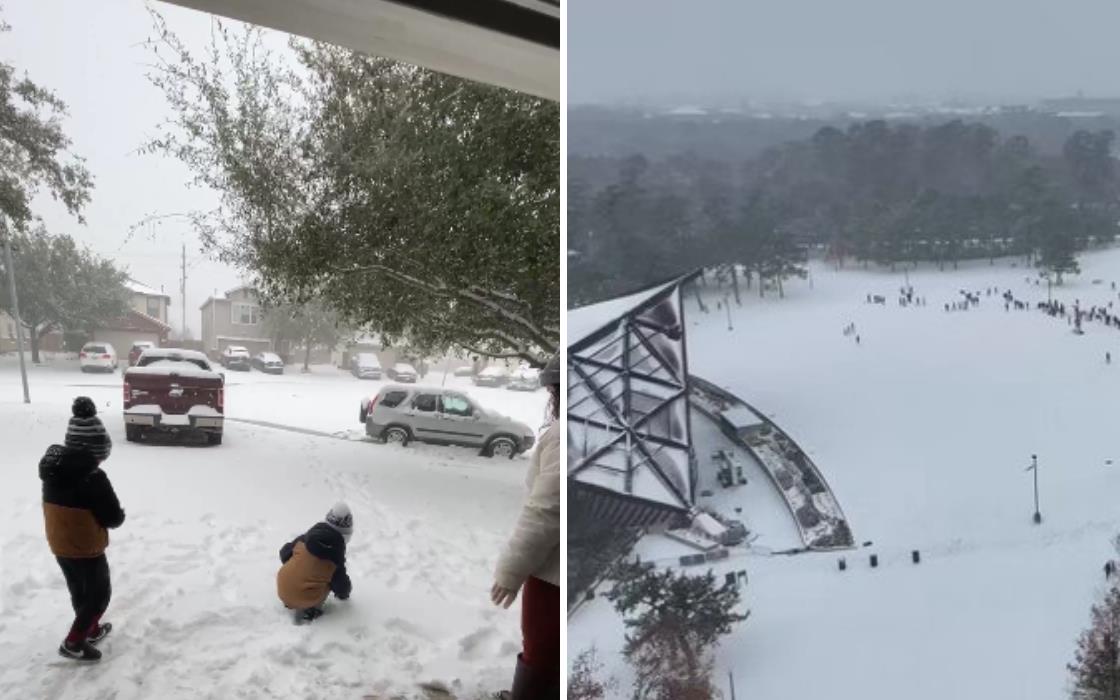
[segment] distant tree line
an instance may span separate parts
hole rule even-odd
[[[893,267],[923,262],[954,266],[962,260],[1019,254],[1057,277],[1077,270],[1075,253],[1089,245],[1115,239],[1120,197],[1112,130],[1072,132],[1059,154],[1039,152],[1024,135],[1004,137],[988,125],[957,120],[931,127],[880,120],[820,129],[808,139],[787,142],[740,163],[686,154],[651,161],[645,157],[568,159],[569,304],[575,306],[622,294],[701,266],[713,268],[728,278],[738,298],[741,284],[782,292],[783,280],[804,275],[808,247],[817,245],[840,266],[851,260]]]

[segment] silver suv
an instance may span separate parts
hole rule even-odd
[[[484,456],[512,458],[516,454],[530,450],[534,443],[534,432],[526,425],[483,408],[463,393],[434,387],[388,385],[371,399],[363,401],[360,407],[360,420],[365,426],[368,435],[385,442],[405,445],[412,440],[438,444],[452,444],[479,447]]]

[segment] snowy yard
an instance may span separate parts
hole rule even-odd
[[[812,456],[844,509],[857,542],[873,545],[840,553],[768,556],[796,543],[788,513],[767,481],[751,471],[750,485],[715,495],[722,502],[743,507],[743,519],[759,538],[752,552],[740,549],[714,567],[717,574],[746,568],[751,576],[743,598],[752,615],[718,650],[716,676],[726,693],[728,670],[734,673],[737,696],[768,700],[801,697],[937,700],[950,697],[1048,700],[1067,695],[1068,664],[1097,593],[1104,589],[1103,563],[1111,556],[1110,539],[1120,531],[1120,444],[1115,426],[1120,385],[1120,362],[1105,364],[1105,352],[1120,359],[1120,330],[1089,321],[1080,337],[1067,324],[1032,307],[1048,298],[1046,284],[1035,285],[1032,271],[1009,261],[981,262],[942,272],[925,267],[909,273],[910,283],[929,305],[900,308],[897,299],[904,274],[813,265],[811,283],[789,284],[785,300],[745,292],[743,307],[732,307],[734,331],[728,331],[727,313],[714,307],[730,290],[708,292],[709,315],[699,313],[693,294],[685,295],[691,371],[734,392],[768,415]],[[625,694],[631,680],[620,654],[623,626],[602,597],[583,607],[569,622],[569,657],[594,643]],[[1110,283],[1120,281],[1120,250],[1084,254],[1081,273],[1053,290],[1054,299],[1120,310],[1120,299]],[[670,565],[684,548],[660,538],[649,538],[638,545],[641,554]],[[1032,525],[1032,474],[1024,471],[1035,452],[1039,456],[1042,526]],[[702,469],[711,450],[724,447],[715,431],[701,426],[695,436]],[[995,285],[1030,303],[1031,310],[1006,312],[1001,297],[985,295]],[[946,312],[943,304],[961,301],[960,289],[981,293],[979,308]],[[887,306],[866,304],[868,293],[887,296]],[[842,331],[855,322],[861,343]],[[913,549],[921,550],[921,564],[910,563]],[[878,569],[867,563],[872,552],[879,555]],[[848,571],[838,571],[839,557],[847,557]]]
[[[358,420],[358,401],[381,386],[322,366],[312,374],[228,373],[226,417],[268,422],[326,433],[322,436],[228,420],[222,447],[204,448],[126,443],[120,411],[120,375],[83,375],[67,360],[31,370],[32,405],[22,405],[16,362],[11,356],[0,358],[0,471],[7,487],[0,493],[0,697],[7,698],[356,698],[416,693],[417,683],[438,680],[466,699],[507,684],[520,643],[517,609],[497,610],[488,601],[493,565],[521,505],[526,459],[490,460],[469,449],[412,445],[403,449],[367,442]],[[64,580],[44,541],[37,462],[47,446],[63,439],[73,396],[91,395],[116,445],[105,465],[128,515],[124,527],[112,532],[108,556],[113,576],[113,600],[105,617],[116,625],[100,664],[79,668],[54,653],[71,620]],[[356,520],[347,560],[355,591],[350,601],[329,600],[325,616],[309,626],[295,626],[275,596],[279,546],[316,523],[337,499],[348,500]],[[536,427],[542,422],[547,394],[471,388],[467,379],[447,378],[485,405]]]

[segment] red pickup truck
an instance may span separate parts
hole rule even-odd
[[[211,445],[221,444],[224,421],[224,376],[213,368],[204,353],[188,350],[161,348],[146,350],[135,365],[124,372],[123,401],[127,441],[138,441],[151,431],[170,433],[191,432],[204,434]]]

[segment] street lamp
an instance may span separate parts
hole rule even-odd
[[[1038,481],[1038,469],[1037,456],[1032,454],[1032,465],[1026,468],[1026,471],[1033,471],[1034,501],[1034,508],[1033,521],[1036,525],[1041,523],[1042,517],[1040,513],[1039,504]]]

